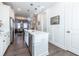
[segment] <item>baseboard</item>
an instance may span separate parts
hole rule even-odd
[[[12,43],[10,42],[7,48],[6,49],[6,50],[3,55],[4,57],[8,49]]]
[[[55,42],[50,41],[48,42],[56,46],[65,50],[68,50],[65,48],[66,47],[62,45]]]
[[[45,52],[37,56],[45,56],[49,55],[48,51]]]

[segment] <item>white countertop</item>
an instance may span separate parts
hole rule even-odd
[[[44,56],[48,55],[48,34],[49,33],[40,31],[34,30],[29,30],[25,29],[25,33],[27,34],[27,32],[31,34],[33,37],[32,36],[30,43],[31,41],[31,51],[33,56]],[[32,51],[33,51],[33,52],[32,53]]]
[[[45,32],[34,30],[27,30],[25,29],[26,32],[28,32],[33,35],[40,35],[47,34],[49,33]]]

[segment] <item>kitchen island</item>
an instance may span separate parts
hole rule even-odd
[[[45,56],[49,54],[48,51],[48,33],[40,31],[32,30],[24,30],[25,32],[25,37],[26,37],[27,32],[29,35],[28,36],[28,40],[25,38],[25,40],[28,41],[28,46],[28,47],[30,51],[32,56]],[[26,43],[27,43],[27,42],[26,42]]]

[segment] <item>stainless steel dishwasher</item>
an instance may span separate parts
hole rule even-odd
[[[26,28],[24,31],[24,41],[26,45],[27,49],[28,48],[30,55],[32,55],[32,35],[26,31]]]

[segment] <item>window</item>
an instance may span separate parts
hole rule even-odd
[[[20,23],[17,23],[17,28],[20,29],[21,28]]]
[[[28,28],[28,24],[26,23],[23,24],[24,28]]]

